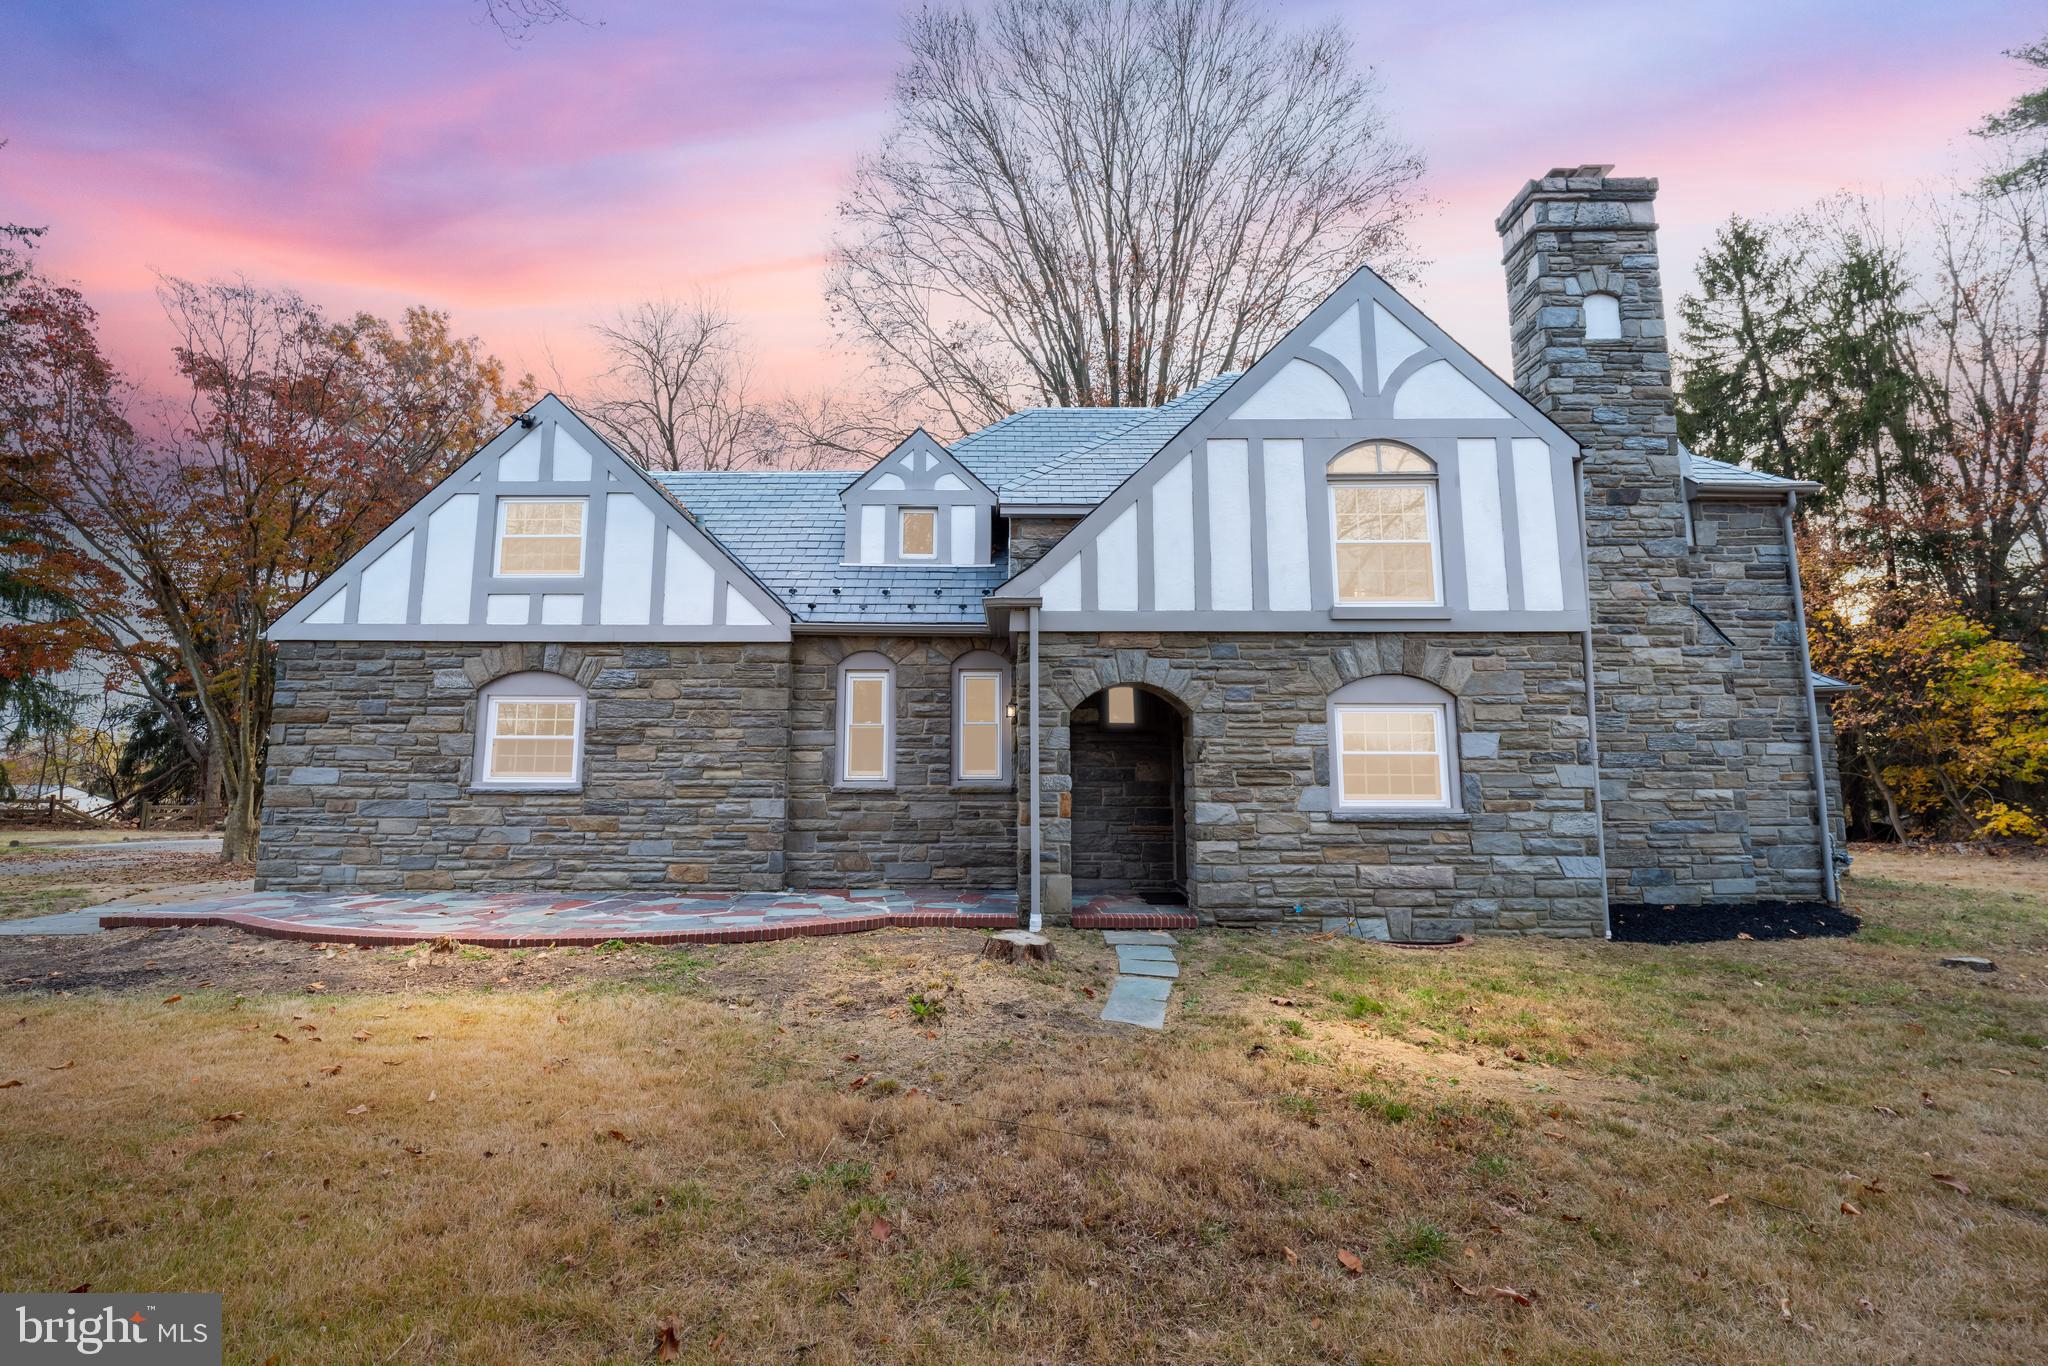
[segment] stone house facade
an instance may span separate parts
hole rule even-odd
[[[1153,409],[1028,409],[947,446],[918,431],[865,472],[647,472],[619,454],[552,396],[489,444],[285,615],[258,876],[266,888],[389,890],[556,888],[574,891],[1015,888],[1024,915],[1056,924],[1135,900],[1226,926],[1369,914],[1402,933],[1480,930],[1599,935],[1614,904],[1833,899],[1840,837],[1824,679],[1808,663],[1789,515],[1807,486],[1693,457],[1677,442],[1650,182],[1577,166],[1528,182],[1501,216],[1516,383],[1496,377],[1370,270],[1361,269],[1257,362]]]

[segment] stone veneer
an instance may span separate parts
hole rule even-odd
[[[1076,517],[1039,517],[1025,516],[1010,519],[1007,558],[1008,572],[1013,578],[1032,565],[1079,523]]]
[[[783,848],[789,744],[790,647],[784,644],[650,645],[295,643],[282,644],[256,877],[263,889],[627,889],[670,885],[740,891],[778,890],[786,884]],[[479,688],[496,677],[538,669],[576,679],[589,693],[583,781],[579,790],[509,792],[471,789]]]
[[[1139,696],[1138,724],[1129,728],[1104,725],[1100,696],[1074,709],[1068,719],[1073,776],[1072,863],[1076,900],[1101,892],[1162,892],[1182,885],[1181,824],[1176,812],[1179,769],[1184,742],[1174,705],[1152,695]]]
[[[792,888],[940,886],[978,889],[1009,884],[1015,876],[1014,783],[956,784],[953,780],[953,664],[961,656],[980,649],[1007,656],[1007,640],[980,638],[803,636],[796,638],[790,719],[788,870]],[[888,789],[837,786],[837,665],[848,656],[871,650],[894,661],[896,710],[895,783]]]
[[[1579,638],[1566,633],[1478,638],[1421,634],[1354,635],[1330,633],[1299,637],[1272,635],[1047,634],[1041,638],[1042,865],[1046,917],[1059,924],[1071,914],[1073,783],[1071,713],[1104,687],[1130,682],[1178,705],[1186,722],[1184,803],[1191,854],[1190,906],[1206,922],[1245,926],[1288,921],[1297,905],[1310,916],[1379,910],[1404,931],[1413,922],[1450,930],[1491,929],[1586,935],[1604,931],[1593,768],[1589,760]],[[1347,819],[1330,813],[1327,698],[1346,682],[1383,673],[1402,673],[1434,682],[1456,699],[1464,812],[1408,818]],[[1020,895],[1029,898],[1028,857],[1019,857]]]

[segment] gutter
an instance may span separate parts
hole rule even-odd
[[[1573,458],[1576,511],[1581,545],[1588,546],[1588,553],[1582,556],[1582,577],[1587,609],[1587,624],[1582,633],[1584,695],[1588,725],[1588,755],[1595,774],[1593,787],[1594,813],[1596,817],[1596,852],[1600,865],[1600,892],[1603,939],[1612,940],[1609,881],[1606,858],[1604,802],[1601,788],[1604,778],[1600,760],[1593,632],[1594,614],[1590,578],[1590,550],[1585,505],[1584,454],[1582,450]]]
[[[1824,756],[1818,719],[1818,711],[1803,603],[1803,590],[1792,517],[1798,494],[1788,491],[1780,510],[1788,559],[1788,571],[1792,594],[1792,607],[1799,645],[1799,659],[1812,758],[1822,871],[1825,899],[1831,905],[1840,903],[1836,878]]]
[[[1039,699],[1039,607],[1034,604],[1028,610],[1029,667],[1028,672],[1029,718],[1029,797],[1030,911],[1028,928],[1033,932],[1042,932],[1041,807],[1040,720]]]

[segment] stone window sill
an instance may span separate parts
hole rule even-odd
[[[1472,817],[1468,812],[1456,810],[1396,811],[1377,811],[1336,809],[1328,813],[1330,821],[1341,823],[1398,825],[1462,825],[1471,823]]]
[[[896,790],[896,784],[892,782],[854,782],[836,781],[831,785],[834,792],[863,793],[892,792]]]
[[[580,784],[555,785],[489,784],[474,783],[463,789],[467,795],[515,795],[522,796],[545,795],[581,795],[585,788]]]

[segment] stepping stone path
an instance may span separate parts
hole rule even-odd
[[[1167,998],[1180,970],[1174,955],[1175,940],[1164,931],[1104,930],[1104,941],[1116,950],[1119,970],[1100,1018],[1156,1030],[1164,1029]]]

